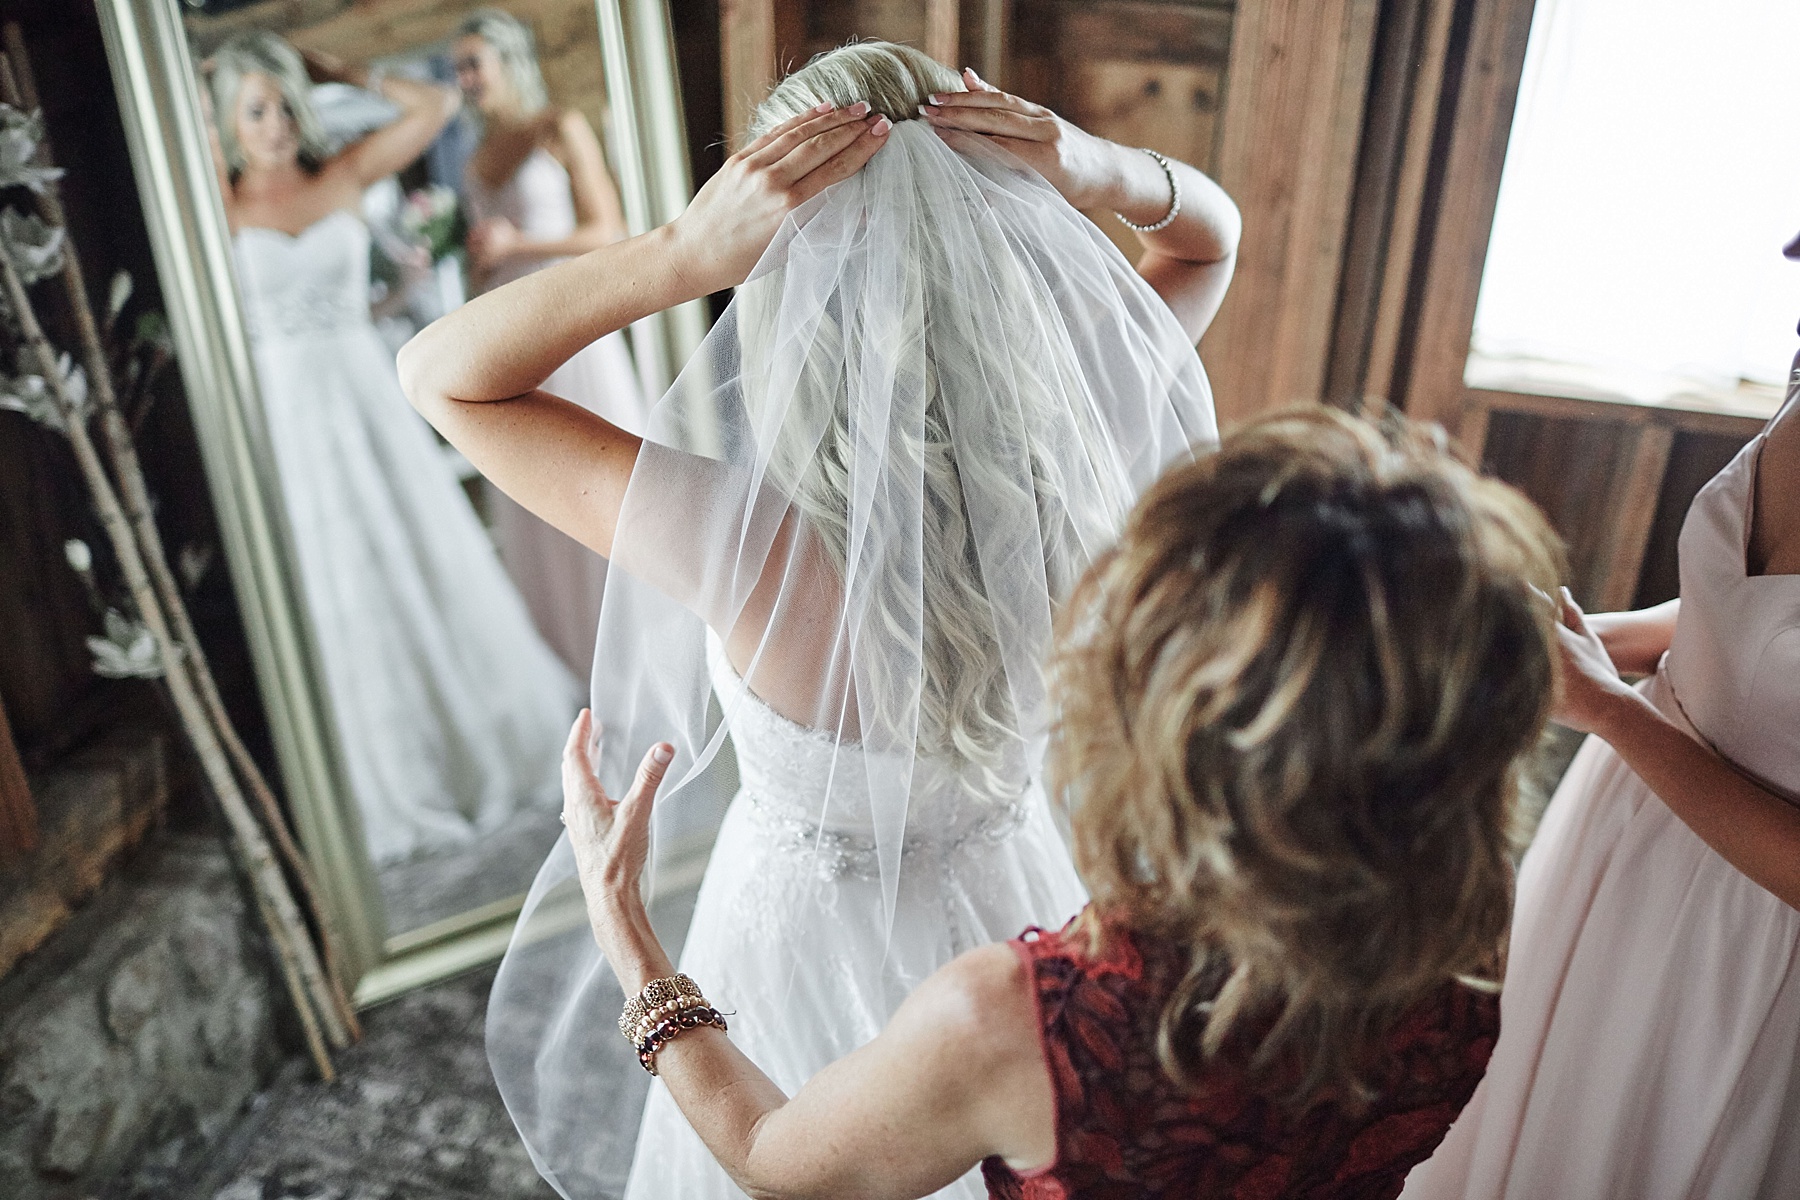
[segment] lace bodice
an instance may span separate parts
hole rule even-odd
[[[822,876],[874,878],[879,874],[874,826],[871,818],[870,779],[885,771],[904,770],[910,762],[914,772],[903,853],[938,857],[1011,836],[1026,819],[1026,799],[1005,803],[970,798],[950,769],[921,757],[882,754],[786,719],[767,705],[746,686],[714,644],[710,662],[713,682],[730,726],[744,796],[753,807],[758,821],[797,851],[816,856]]]
[[[256,340],[326,334],[370,323],[368,288],[370,233],[360,218],[346,210],[336,210],[296,235],[266,227],[240,228],[233,243],[248,332]]]

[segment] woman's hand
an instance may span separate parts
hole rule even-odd
[[[564,818],[595,939],[618,975],[626,994],[633,994],[649,980],[672,972],[666,955],[650,928],[639,891],[650,843],[650,819],[656,793],[673,758],[673,746],[657,743],[646,755],[624,800],[616,801],[607,796],[596,775],[588,749],[594,725],[591,711],[583,708],[572,727],[563,758]]]
[[[520,230],[510,221],[500,216],[483,220],[470,229],[466,239],[466,246],[472,265],[479,271],[489,271],[517,253],[525,240]]]
[[[1049,109],[1004,92],[983,81],[972,69],[965,68],[962,75],[968,91],[936,94],[920,110],[932,127],[942,130],[957,130],[984,136],[1027,163],[1076,208],[1111,207],[1110,199],[1119,182],[1118,145],[1081,130]]]
[[[699,191],[684,213],[671,224],[677,269],[690,295],[702,296],[743,283],[790,212],[825,189],[859,171],[883,144],[892,123],[884,116],[870,117],[866,101],[839,110],[823,104],[780,125],[735,155]]]
[[[1562,622],[1557,631],[1562,668],[1560,686],[1552,720],[1581,732],[1602,732],[1609,718],[1618,709],[1620,700],[1634,695],[1623,681],[1601,637],[1589,626],[1582,611],[1565,587],[1561,592]]]

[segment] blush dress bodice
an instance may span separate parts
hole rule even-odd
[[[524,598],[535,623],[571,671],[588,679],[592,665],[607,563],[599,555],[535,517],[492,486],[486,497],[502,559]],[[472,166],[465,172],[464,195],[471,224],[495,218],[511,222],[528,240],[553,241],[567,238],[578,226],[569,173],[554,156],[541,147],[535,148],[505,182],[495,187],[482,180]],[[645,393],[623,331],[614,331],[584,349],[545,380],[543,390],[577,403],[630,432],[642,433],[649,419]],[[561,260],[554,258],[514,258],[499,264],[481,284],[488,292]]]

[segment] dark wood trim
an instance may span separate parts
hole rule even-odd
[[[1611,511],[1605,529],[1594,603],[1599,611],[1615,611],[1629,608],[1635,595],[1657,510],[1657,504],[1667,470],[1675,432],[1668,424],[1646,423],[1635,428],[1621,483],[1612,489]]]
[[[1459,0],[1444,77],[1445,102],[1439,114],[1441,168],[1427,191],[1426,205],[1433,211],[1421,228],[1422,284],[1417,293],[1417,317],[1402,334],[1401,345],[1411,351],[1396,367],[1396,386],[1407,412],[1418,419],[1435,421],[1456,433],[1469,397],[1463,382],[1478,295],[1534,8],[1534,0]]]
[[[34,851],[39,844],[38,813],[6,714],[4,703],[0,700],[0,866],[10,865]]]
[[[1383,5],[1377,29],[1360,148],[1322,397],[1326,403],[1354,411],[1361,408],[1400,187],[1422,51],[1427,32],[1431,0],[1389,0]]]
[[[1764,418],[1695,409],[1486,389],[1465,389],[1467,394],[1467,413],[1508,412],[1560,419],[1602,421],[1626,425],[1661,425],[1682,433],[1700,433],[1745,438],[1754,437],[1766,423]]]

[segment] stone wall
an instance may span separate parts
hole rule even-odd
[[[229,1124],[280,1063],[272,1007],[278,999],[229,859],[219,839],[205,833],[156,837],[66,926],[0,982],[0,1195],[10,1200],[73,1200],[103,1191],[106,1183],[154,1150],[163,1154],[211,1140]]]

